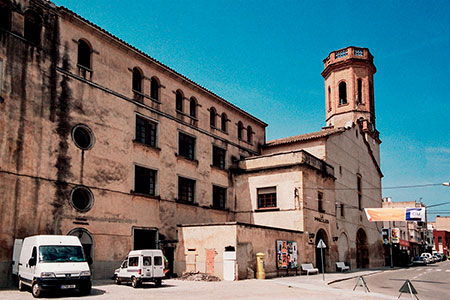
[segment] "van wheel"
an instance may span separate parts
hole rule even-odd
[[[91,292],[91,284],[86,284],[88,285],[82,286],[79,290],[81,295],[85,296],[90,294]]]
[[[22,280],[20,279],[19,278],[18,285],[18,290],[20,291],[24,291],[25,289],[25,287]]]
[[[158,287],[160,287],[162,284],[162,280],[160,279],[156,279],[155,281],[155,285]]]
[[[41,288],[37,282],[34,282],[32,286],[31,292],[32,292],[33,297],[38,298],[40,297],[42,293],[42,289]]]
[[[115,276],[114,281],[114,282],[116,285],[120,285],[121,283],[121,282],[118,276]]]
[[[132,277],[131,282],[132,287],[135,288],[139,287],[139,282],[137,278],[136,277]]]

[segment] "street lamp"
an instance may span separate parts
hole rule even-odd
[[[441,184],[444,186],[450,186],[450,182],[445,182]]]

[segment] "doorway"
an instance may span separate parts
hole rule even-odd
[[[154,249],[159,249],[158,236],[158,230],[155,228],[133,228],[133,250]]]
[[[368,268],[369,266],[369,253],[367,240],[367,236],[364,230],[362,228],[358,230],[356,238],[356,258],[357,268]]]
[[[328,259],[327,258],[329,245],[326,232],[322,229],[321,229],[317,232],[316,236],[315,245],[316,259],[316,263],[315,267],[318,268],[320,273],[322,273],[326,272]],[[322,249],[316,247],[319,243],[321,239],[325,244],[327,248]],[[321,250],[323,251],[323,265],[322,262],[322,257]]]

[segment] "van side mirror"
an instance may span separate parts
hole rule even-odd
[[[35,257],[31,257],[28,262],[28,265],[31,266],[35,266],[36,264],[36,258]]]

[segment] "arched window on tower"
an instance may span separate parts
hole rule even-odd
[[[133,91],[140,93],[142,93],[142,72],[136,67],[133,68],[132,87]]]
[[[247,141],[248,143],[252,143],[252,135],[253,133],[252,128],[253,127],[249,126],[247,128]]]
[[[346,84],[345,82],[341,82],[339,85],[339,105],[342,105],[347,104],[347,91]]]
[[[221,130],[225,132],[227,132],[227,126],[228,118],[226,113],[222,113],[221,118]]]
[[[237,125],[237,131],[238,139],[241,140],[242,138],[243,124],[240,120]]]
[[[6,30],[10,30],[11,14],[11,8],[8,2],[3,0],[0,0],[0,28]]]
[[[210,126],[214,128],[216,128],[216,117],[217,113],[215,108],[213,107],[211,107],[210,110]]]
[[[184,97],[181,91],[179,90],[177,90],[176,95],[176,110],[180,112],[184,111],[183,110],[183,99]]]
[[[362,102],[362,79],[358,79],[357,82],[357,99],[356,103],[359,104],[363,103]]]
[[[151,78],[150,89],[150,97],[155,100],[158,100],[159,102],[159,91],[160,85],[157,78],[153,77]]]
[[[78,66],[86,69],[91,70],[91,53],[92,51],[90,45],[85,41],[81,39],[78,42],[78,53],[77,62]]]
[[[329,85],[328,90],[328,111],[331,111],[332,109],[331,92],[331,88]]]
[[[41,37],[42,22],[40,17],[35,11],[31,10],[27,10],[24,15],[25,20],[24,21],[24,38],[33,43],[39,46]]]
[[[197,114],[197,102],[195,98],[193,97],[191,97],[190,100],[190,108],[189,113],[191,117],[196,118]]]

